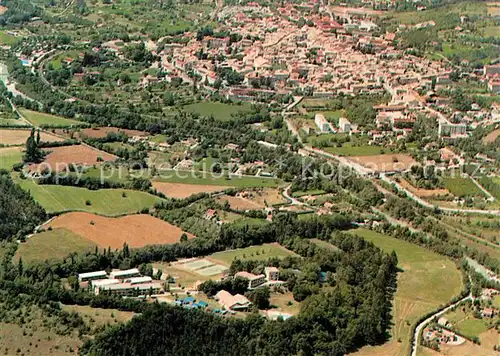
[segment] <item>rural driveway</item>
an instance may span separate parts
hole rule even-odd
[[[439,317],[462,302],[469,299],[472,299],[472,295],[470,293],[469,295],[465,297],[453,304],[445,308],[430,316],[419,324],[416,328],[413,336],[411,356],[417,356],[417,349],[419,341],[419,336],[422,331],[427,324],[434,319],[434,318]]]

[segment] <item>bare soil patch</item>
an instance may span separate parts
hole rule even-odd
[[[265,189],[261,190],[243,192],[242,195],[251,201],[259,205],[263,208],[267,205],[268,206],[273,206],[271,205],[286,203],[287,201],[282,195],[278,189]]]
[[[443,188],[437,189],[430,189],[432,190],[417,188],[415,187],[406,180],[401,178],[399,183],[403,188],[407,189],[416,195],[423,198],[434,197],[444,196],[448,195],[452,195],[448,190]]]
[[[100,246],[105,248],[110,247],[114,249],[121,249],[126,242],[130,247],[142,247],[147,245],[160,244],[166,244],[178,242],[183,232],[181,229],[162,220],[145,214],[131,215],[118,218],[110,218],[88,213],[76,212],[61,215],[48,224],[47,228],[50,226],[54,228],[65,228],[70,230],[74,233],[94,242]],[[195,236],[186,232],[189,239]]]
[[[416,165],[417,163],[411,156],[404,154],[380,154],[382,155],[360,156],[352,157],[347,158],[367,168],[372,169],[377,172],[403,171],[409,169],[412,165]]]
[[[29,168],[33,171],[40,171],[48,167],[52,170],[62,171],[66,170],[69,164],[83,165],[88,166],[98,165],[102,162],[109,161],[113,161],[117,159],[117,156],[83,145],[74,145],[72,146],[68,146],[49,148],[45,149],[48,154],[43,162],[39,164],[32,164]]]
[[[84,136],[90,138],[104,138],[110,133],[123,133],[129,137],[138,136],[148,136],[148,133],[143,131],[135,130],[123,129],[115,127],[100,127],[96,128],[86,128],[79,131],[78,134],[79,138]]]
[[[228,201],[232,209],[241,210],[259,210],[264,208],[265,206],[262,204],[258,204],[258,203],[242,197],[236,196],[235,196],[224,195],[217,198],[217,202],[223,203],[224,201]]]
[[[8,11],[8,8],[4,6],[1,6],[0,4],[0,15],[2,15]]]
[[[483,138],[483,142],[487,144],[487,143],[491,143],[495,141],[498,136],[500,136],[500,129],[496,129],[498,130],[495,130],[490,133]]]
[[[226,190],[231,187],[225,186],[209,185],[205,185],[185,184],[179,183],[157,182],[153,181],[152,184],[154,189],[164,194],[170,198],[175,198],[182,199],[190,196],[194,194],[203,193],[209,193]]]
[[[26,143],[26,141],[30,135],[31,130],[23,130],[13,129],[15,130],[7,129],[0,129],[0,144],[7,145],[21,145]],[[56,142],[63,141],[63,139],[49,133],[40,131],[40,137],[41,141],[46,142]]]

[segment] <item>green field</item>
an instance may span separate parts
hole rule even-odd
[[[59,228],[52,230],[48,230],[34,235],[27,240],[27,242],[20,244],[18,249],[14,258],[17,262],[21,257],[24,262],[43,261],[53,259],[61,259],[68,256],[71,252],[83,253],[89,251],[94,251],[96,244],[91,241],[73,233],[65,228]]]
[[[144,192],[132,190],[120,189],[103,189],[94,191],[82,188],[66,186],[46,185],[39,185],[29,179],[16,181],[25,190],[30,192],[34,199],[40,203],[48,213],[52,213],[70,211],[83,211],[112,216],[137,212],[145,208],[153,207],[156,202],[160,201],[160,198]],[[85,204],[88,199],[92,205]],[[125,192],[125,197],[121,196]]]
[[[454,195],[459,197],[474,196],[484,196],[484,194],[474,183],[470,178],[462,177],[446,177],[442,179],[444,179],[445,187],[447,189]]]
[[[36,126],[41,126],[64,127],[68,127],[74,125],[86,125],[86,123],[71,119],[69,119],[49,114],[33,111],[25,109],[19,109],[20,113],[24,117],[32,124]]]
[[[497,295],[493,297],[493,307],[496,307],[494,308],[500,309],[500,295]]]
[[[156,179],[157,181],[175,183],[206,185],[220,185],[237,187],[241,188],[260,187],[276,187],[283,183],[280,179],[264,178],[249,176],[240,176],[232,175],[229,180],[224,177],[213,176],[209,173],[197,172],[186,172],[170,170],[161,170],[160,178]]]
[[[5,31],[0,31],[0,44],[5,45],[13,45],[22,40],[22,37],[18,36],[14,36],[9,34]]]
[[[221,262],[227,265],[231,265],[232,261],[236,259],[243,260],[265,260],[273,257],[282,258],[289,256],[295,255],[294,253],[277,244],[266,244],[258,246],[251,246],[246,248],[224,251],[215,253],[207,257],[212,258]]]
[[[348,143],[344,143],[341,147],[330,147],[324,148],[324,151],[333,154],[345,156],[367,156],[383,154],[383,153],[388,151],[382,147],[369,145],[353,146]]]
[[[20,120],[16,119],[12,119],[0,118],[0,126],[27,126],[26,123]]]
[[[452,325],[459,333],[470,339],[477,337],[482,333],[488,330],[488,324],[485,320],[479,319],[474,318],[471,310],[467,307],[465,313],[460,306],[455,310],[445,314],[444,316]]]
[[[248,112],[251,108],[250,104],[245,103],[241,105],[218,103],[220,102],[201,102],[184,106],[183,109],[188,112],[196,113],[202,116],[212,116],[219,120],[227,120],[231,119],[231,114],[236,114],[240,112]]]
[[[373,243],[387,253],[396,251],[400,267],[402,271],[398,276],[397,290],[395,294],[393,311],[394,325],[391,333],[392,337],[391,341],[381,346],[362,348],[366,355],[373,354],[380,355],[384,354],[399,355],[408,355],[411,337],[411,327],[417,322],[418,318],[436,309],[441,305],[446,303],[459,294],[462,289],[462,276],[452,261],[444,257],[411,243],[369,230],[363,229],[356,229],[351,232]],[[396,346],[398,351],[393,351]]]
[[[0,148],[0,169],[2,169],[11,170],[13,165],[17,163],[19,163],[23,161],[23,152],[22,152],[17,148]]]

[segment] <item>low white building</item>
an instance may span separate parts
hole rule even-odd
[[[78,278],[80,282],[90,281],[95,280],[101,279],[105,279],[107,278],[107,274],[106,271],[94,271],[96,272],[92,272],[82,273],[78,274]]]
[[[321,114],[317,113],[315,116],[315,123],[318,127],[321,132],[324,133],[329,132],[333,132],[333,129],[330,122],[328,122],[323,114]]]
[[[348,133],[351,131],[352,127],[351,123],[350,122],[347,118],[341,117],[339,120],[339,131],[343,133]]]

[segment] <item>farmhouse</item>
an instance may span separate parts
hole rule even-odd
[[[107,274],[106,271],[98,271],[94,272],[82,273],[78,275],[78,278],[80,282],[92,281],[93,280],[103,279],[107,278]]]
[[[345,133],[349,133],[351,130],[351,125],[350,121],[343,117],[339,119],[339,128],[340,132]]]
[[[232,295],[228,292],[223,289],[216,294],[215,298],[225,309],[232,310],[247,310],[252,304],[247,298],[240,294]]]
[[[243,278],[248,279],[249,283],[248,285],[248,289],[253,289],[258,287],[264,283],[266,282],[266,276],[262,274],[261,275],[257,275],[244,271],[242,271],[235,274],[235,277],[239,277]]]

